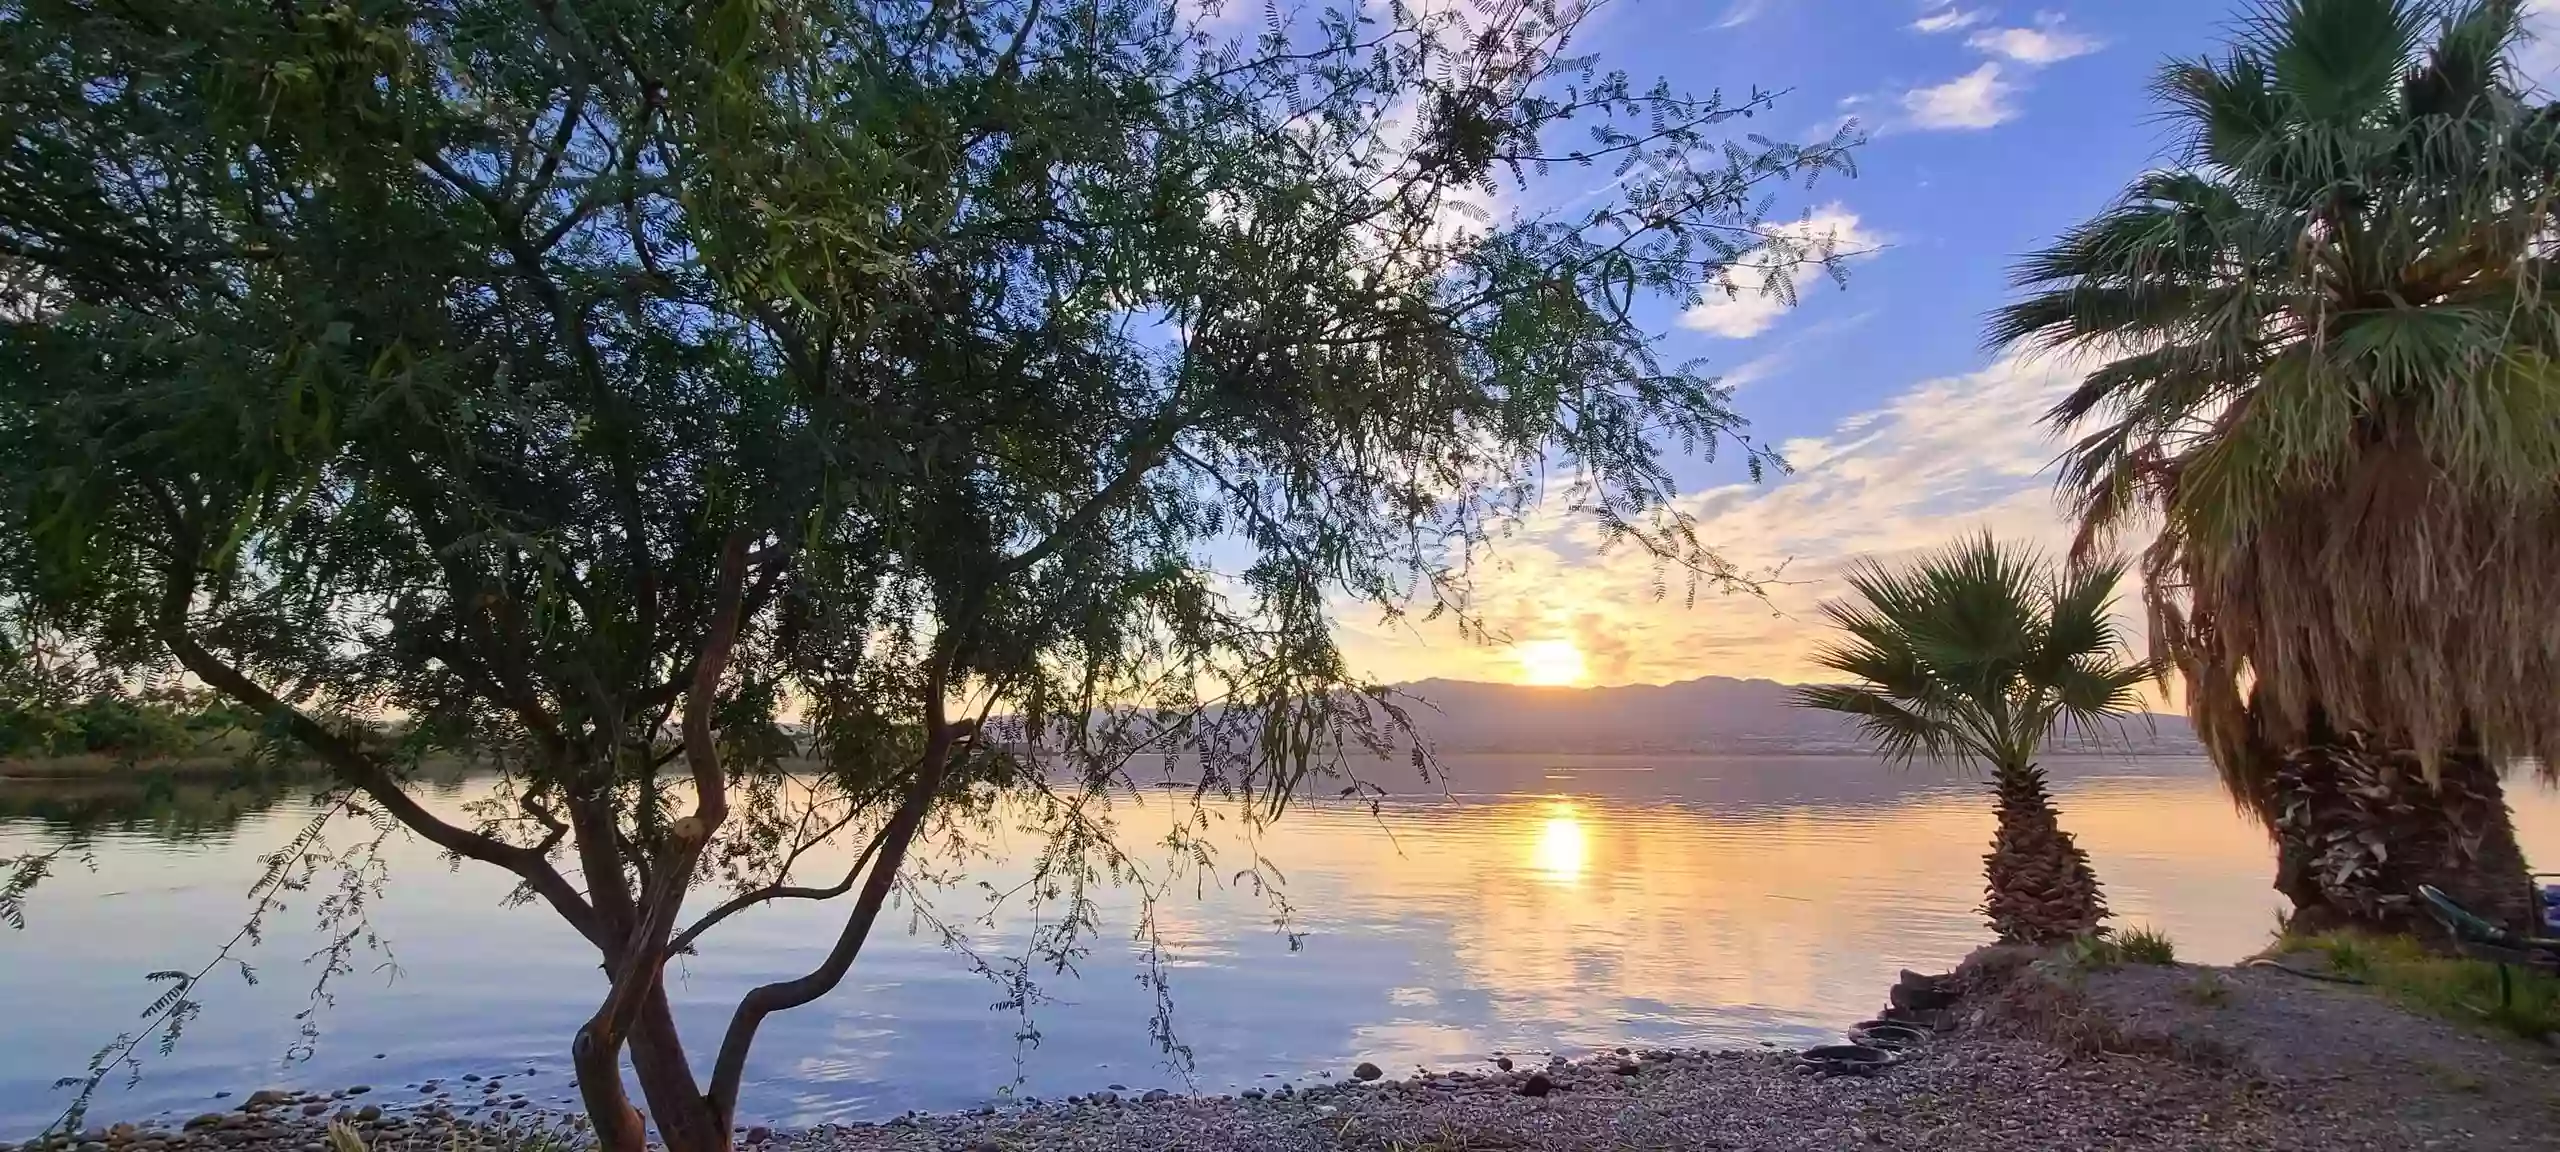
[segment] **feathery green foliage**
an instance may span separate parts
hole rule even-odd
[[[307,746],[365,806],[455,854],[506,870],[596,947],[613,986],[576,1041],[582,1093],[607,1149],[641,1147],[622,1061],[675,1152],[724,1149],[758,1022],[838,986],[893,891],[928,919],[908,849],[965,844],[1009,795],[1051,836],[1027,891],[1059,908],[1013,968],[982,964],[1018,1003],[1035,963],[1071,963],[1094,927],[1090,886],[1138,876],[1107,816],[1133,754],[1176,753],[1202,798],[1235,797],[1255,819],[1400,734],[1401,708],[1343,666],[1332,611],[1467,613],[1473,554],[1556,473],[1609,537],[1715,588],[1738,583],[1676,504],[1662,444],[1768,462],[1700,365],[1661,362],[1638,311],[1694,303],[1747,257],[1778,277],[1834,255],[1768,212],[1785,187],[1845,169],[1853,132],[1801,147],[1727,132],[1770,101],[1642,87],[1570,48],[1589,11],[1571,0],[1317,9],[1229,39],[1175,0],[330,0],[285,6],[247,0],[24,1],[0,11],[0,366],[0,602],[120,682],[187,674],[257,714],[268,737]],[[851,908],[823,964],[747,995],[701,1083],[680,1049],[659,972],[727,919],[777,899],[843,899]],[[428,756],[475,757],[507,773],[495,802],[458,824],[420,805],[409,780]],[[1495,218],[1478,206],[1499,187],[1562,166],[1623,178],[1565,209]],[[870,846],[837,882],[794,873],[805,853],[838,836]],[[1208,869],[1204,816],[1176,828],[1176,866]],[[694,886],[726,888],[725,902],[681,916]]]
[[[2121,565],[2106,563],[2056,572],[2046,570],[2034,555],[1983,535],[1966,539],[1899,571],[1862,559],[1846,577],[1858,598],[1825,603],[1823,614],[1847,636],[1818,650],[1816,661],[1854,681],[1800,689],[1794,703],[1852,715],[1885,756],[1900,762],[1978,758],[2000,769],[2025,768],[2055,732],[2100,732],[2118,716],[2138,709],[2140,686],[2153,675],[2152,665],[2130,658],[2125,638],[2111,614]]]
[[[2224,53],[2166,66],[2155,93],[2188,146],[2178,166],[2141,176],[2118,204],[2022,262],[2015,279],[2029,294],[1996,315],[1995,343],[2070,353],[2096,365],[2049,419],[2083,434],[2065,456],[2063,484],[2081,509],[2083,547],[2156,521],[2160,534],[2145,556],[2156,644],[2184,670],[2199,729],[2244,798],[2259,788],[2247,741],[2298,744],[2319,720],[2415,748],[2432,776],[2440,752],[2468,733],[2494,755],[2560,752],[2560,625],[2548,608],[2560,595],[2560,309],[2546,280],[2560,177],[2560,112],[2527,96],[2512,68],[2520,31],[2515,0],[2280,0],[2254,8]]]

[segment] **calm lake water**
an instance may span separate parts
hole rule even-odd
[[[1392,1071],[1461,1065],[1501,1052],[1576,1051],[1620,1044],[1814,1043],[1872,1012],[1897,968],[1944,969],[1981,941],[1978,867],[1993,824],[1982,784],[1932,771],[1895,772],[1861,757],[1453,756],[1448,794],[1394,801],[1377,820],[1364,807],[1300,805],[1252,846],[1286,875],[1295,951],[1265,898],[1218,881],[1250,857],[1243,843],[1159,907],[1176,1026],[1202,1092],[1317,1078],[1367,1058]],[[402,1085],[468,1071],[538,1070],[514,1088],[567,1099],[566,1042],[603,991],[592,952],[541,908],[501,908],[507,885],[483,865],[446,866],[424,843],[394,841],[388,894],[374,913],[391,956],[363,955],[323,1014],[316,1053],[287,1063],[311,981],[311,891],[246,954],[261,980],[216,976],[181,1044],[99,1101],[102,1119],[204,1111],[217,1090],[370,1084],[396,1102]],[[1030,1048],[998,988],[904,916],[886,916],[851,978],[833,997],[768,1020],[754,1054],[744,1110],[773,1123],[869,1118],[1100,1088],[1186,1087],[1149,1036],[1154,1004],[1124,896],[1077,975],[1047,978]],[[53,1079],[75,1073],[153,997],[145,972],[199,967],[237,927],[260,864],[313,814],[296,796],[200,796],[98,826],[92,867],[69,862],[29,900],[25,931],[0,930],[0,1138],[32,1134],[62,1107]],[[2165,928],[2186,959],[2229,962],[2265,944],[2277,909],[2266,841],[2226,803],[2201,760],[2084,760],[2053,764],[2066,822],[2092,854],[2119,920]],[[779,905],[728,923],[674,977],[679,1022],[704,1058],[746,986],[807,969],[831,941],[839,912]],[[0,858],[45,848],[114,805],[0,786]],[[2513,799],[2528,854],[2560,862],[2560,803],[2523,783]],[[1127,843],[1150,842],[1183,805],[1155,794],[1116,809]],[[1023,866],[997,859],[935,899],[944,912],[966,913],[981,877],[1001,886]],[[970,937],[984,954],[1019,948],[1025,924],[1014,917]],[[435,800],[456,810],[486,786],[464,782]]]

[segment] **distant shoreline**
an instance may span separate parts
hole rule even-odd
[[[214,756],[129,760],[101,753],[0,761],[0,782],[44,783],[131,780],[139,782],[157,778],[204,780],[259,775],[321,775],[323,771],[315,764],[292,762],[280,765],[250,765],[233,756]]]

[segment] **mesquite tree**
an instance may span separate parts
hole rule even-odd
[[[1380,12],[1350,5],[1221,39],[1194,9],[1159,0],[126,0],[27,0],[0,13],[0,256],[13,270],[0,369],[0,596],[126,680],[175,673],[231,698],[331,771],[345,803],[514,879],[598,950],[608,988],[571,1050],[602,1144],[637,1150],[648,1133],[624,1091],[625,1060],[670,1148],[725,1149],[758,1023],[836,987],[924,844],[1009,797],[1049,839],[1032,895],[1064,904],[1047,954],[1065,956],[1092,921],[1084,886],[1123,871],[1102,804],[1140,750],[1180,755],[1198,796],[1238,798],[1252,818],[1401,734],[1392,698],[1351,678],[1332,640],[1335,611],[1465,610],[1467,563],[1552,477],[1617,540],[1711,583],[1733,579],[1673,504],[1660,446],[1752,448],[1712,377],[1656,359],[1648,311],[1832,257],[1769,219],[1774,192],[1846,164],[1846,136],[1800,147],[1726,133],[1767,101],[1638,88],[1568,49],[1586,8],[1543,0]],[[660,972],[730,918],[777,900],[846,900],[824,963],[744,996],[700,1081],[679,1038]],[[408,784],[421,761],[461,755],[500,772],[493,800],[462,819],[431,809]],[[1553,210],[1487,210],[1552,168],[1592,170]],[[863,845],[840,879],[795,874],[813,847]]]

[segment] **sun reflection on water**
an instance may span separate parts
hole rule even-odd
[[[1571,803],[1560,803],[1553,806],[1540,827],[1531,855],[1531,866],[1542,878],[1554,883],[1572,885],[1578,882],[1584,870],[1588,849],[1586,833],[1578,812]]]

